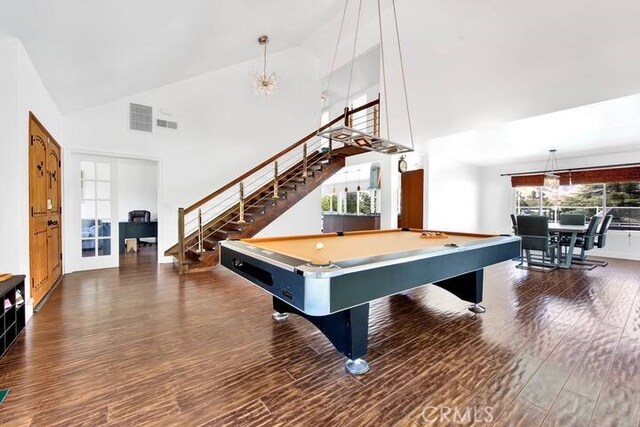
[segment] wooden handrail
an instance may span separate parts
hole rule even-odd
[[[375,99],[375,100],[369,102],[351,110],[349,112],[350,115],[361,111],[369,108],[375,105],[379,104],[379,99]]]
[[[274,155],[227,184],[210,194],[206,196],[184,209],[184,214],[188,214],[203,204],[211,200],[239,183],[251,175],[270,164],[282,156],[288,153],[306,142],[321,132],[332,126],[345,118],[345,112],[323,126],[299,140],[293,144]],[[352,110],[350,110],[348,114],[356,113],[379,103],[379,98]]]

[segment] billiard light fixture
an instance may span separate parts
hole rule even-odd
[[[553,172],[558,169],[556,154],[556,149],[549,149],[549,157],[545,166],[544,171],[545,169],[543,184],[543,189],[550,191],[555,192],[559,191],[560,183],[560,176]]]
[[[386,121],[386,138],[379,136],[376,128],[371,132],[351,127],[348,105],[350,100],[357,42],[363,1],[360,0],[358,4],[357,18],[355,24],[355,33],[352,50],[349,80],[346,96],[345,119],[343,124],[339,124],[319,132],[318,136],[334,141],[371,151],[387,154],[398,154],[414,151],[414,142],[407,93],[407,88],[399,32],[395,0],[392,0],[395,35],[399,57],[399,63],[401,72],[406,112],[410,138],[411,146],[401,144],[391,140],[389,134],[389,118],[387,100],[387,89],[385,59],[383,40],[381,7],[380,0],[377,1],[380,47],[384,94],[384,110]],[[349,0],[346,0],[341,23],[339,28],[336,46],[328,82],[327,93],[330,92],[331,82],[341,37],[345,22],[346,13],[348,8]]]

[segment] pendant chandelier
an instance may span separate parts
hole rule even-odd
[[[559,191],[560,183],[560,176],[553,172],[558,169],[556,154],[556,149],[550,149],[549,152],[549,157],[546,164],[545,168],[543,186],[545,190],[556,192]]]
[[[394,142],[390,138],[386,70],[383,37],[382,17],[380,0],[377,0],[377,11],[382,71],[382,82],[384,93],[384,114],[386,118],[386,139],[375,134],[348,126],[347,113],[352,84],[356,50],[362,7],[362,0],[359,0],[354,39],[353,43],[348,86],[345,103],[345,122],[318,133],[319,136],[338,142],[372,151],[388,154],[396,154],[414,151],[414,142],[407,93],[407,88],[399,32],[395,0],[392,0],[395,35],[397,43],[407,119],[410,137],[410,146]],[[339,48],[349,0],[345,0],[345,4],[329,78],[327,92],[330,91],[332,77]]]
[[[269,39],[267,35],[263,35],[258,38],[259,45],[263,46],[263,71],[255,76],[253,83],[254,89],[257,93],[262,95],[267,96],[273,93],[277,87],[278,79],[276,73],[267,74],[267,46]]]

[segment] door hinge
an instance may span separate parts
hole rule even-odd
[[[34,214],[34,210],[32,205],[31,207],[31,214],[32,218]]]
[[[60,160],[58,161],[59,167],[61,167],[61,161]]]
[[[60,260],[62,260],[62,253],[60,253]]]

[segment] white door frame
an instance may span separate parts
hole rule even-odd
[[[117,160],[122,159],[129,159],[144,160],[155,162],[157,166],[157,215],[158,225],[163,224],[163,213],[161,208],[163,204],[163,162],[161,158],[150,156],[141,156],[124,153],[111,152],[68,147],[63,150],[64,164],[63,175],[63,207],[65,214],[63,218],[63,255],[64,259],[63,272],[64,274],[87,269],[75,262],[81,257],[80,253],[79,232],[81,226],[80,217],[79,161],[69,171],[68,166],[73,166],[76,156],[107,158],[116,163],[116,169],[111,171],[116,173],[115,180],[117,180]],[[115,211],[115,221],[112,226],[112,255],[116,258],[110,265],[99,268],[119,267],[119,231],[117,202],[118,198],[117,181],[114,186],[112,179],[112,192],[117,191],[113,194],[112,217]],[[159,226],[157,240],[158,262],[166,262],[161,250],[163,242],[162,233]]]
[[[118,242],[119,229],[118,225],[117,208],[117,159],[110,157],[87,154],[72,153],[67,164],[67,178],[66,209],[69,229],[65,231],[66,248],[68,252],[66,258],[69,271],[87,270],[116,267],[119,265]],[[82,250],[84,244],[92,240],[81,241],[82,230],[81,213],[80,207],[82,199],[80,166],[81,162],[93,162],[106,164],[110,165],[110,214],[108,218],[111,222],[110,229],[110,239],[104,241],[109,243],[109,255],[83,257]]]

